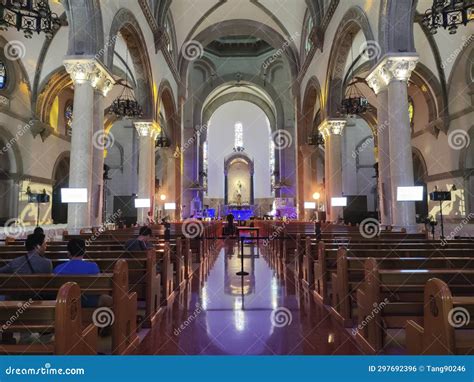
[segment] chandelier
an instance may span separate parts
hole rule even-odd
[[[315,146],[319,146],[324,147],[324,143],[325,145],[323,134],[317,131],[315,132],[313,132],[312,135],[309,136],[307,141],[308,145]]]
[[[170,146],[170,142],[169,140],[164,133],[162,127],[160,130],[160,134],[157,138],[156,140],[155,147],[162,148],[166,148]]]
[[[359,79],[354,79],[350,84],[349,82],[346,92],[346,97],[342,100],[341,105],[342,113],[350,115],[359,115],[364,113],[367,111],[369,103],[357,86]]]
[[[438,28],[442,27],[448,30],[450,34],[454,34],[457,32],[458,26],[462,25],[466,26],[468,22],[474,20],[474,2],[471,0],[433,0],[432,7],[428,9],[423,17],[422,23],[428,28],[431,34],[435,34]]]
[[[362,114],[366,112],[368,107],[368,101],[367,99],[358,88],[357,84],[359,81],[364,82],[358,78],[354,78],[347,86],[345,96],[341,103],[341,113],[349,115],[358,115]],[[347,76],[353,74],[353,68],[355,63],[353,57],[353,49],[352,51],[353,42],[352,33],[351,35],[351,67],[349,72]]]
[[[61,25],[60,19],[56,14],[52,12],[48,4],[48,0],[0,0],[0,30],[4,31],[11,27],[15,27],[18,31],[23,30],[25,38],[31,38],[34,32],[38,33],[45,32],[46,38],[51,39],[56,31]]]
[[[121,81],[117,83],[123,86],[122,92],[119,97],[115,99],[109,109],[109,113],[114,115],[120,118],[137,119],[143,117],[143,111],[139,103],[136,99],[132,91],[132,89],[128,84],[128,74],[126,70],[126,75],[125,82]],[[128,69],[128,51],[127,49],[126,58],[126,66]]]

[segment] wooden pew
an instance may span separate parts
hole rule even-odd
[[[326,243],[320,242],[318,245],[318,253],[317,260],[312,259],[309,261],[314,261],[314,278],[316,297],[326,304],[331,304],[330,293],[329,295],[331,283],[335,280],[332,276],[337,267],[338,252],[341,249],[326,249]],[[460,248],[422,249],[408,249],[404,250],[392,249],[350,249],[348,253],[350,257],[355,257],[366,258],[370,257],[381,258],[392,257],[396,258],[413,257],[463,257],[467,259],[471,256],[472,250],[468,248]]]
[[[54,333],[54,342],[42,344],[10,344],[0,343],[0,354],[44,354],[67,355],[90,355],[97,354],[97,328],[94,324],[90,324],[83,328],[82,310],[80,305],[81,299],[81,292],[79,286],[72,282],[67,282],[59,288],[56,300],[52,301],[0,301],[0,321],[2,329],[2,334],[20,332],[31,333],[35,332],[44,333],[45,331]]]
[[[127,261],[121,259],[116,262],[112,273],[92,276],[58,275],[43,274],[29,275],[0,275],[0,290],[6,295],[10,296],[41,293],[46,294],[57,294],[62,285],[70,281],[78,284],[82,294],[91,295],[110,294],[114,300],[112,308],[114,319],[112,327],[112,354],[133,354],[139,342],[136,330],[137,308],[137,293],[129,293],[129,278]],[[86,322],[92,322],[94,308],[85,308],[84,310]]]
[[[363,283],[366,257],[348,257],[349,252],[345,248],[340,248],[337,252],[337,267],[336,272],[331,272],[332,310],[341,321],[347,326],[352,326],[354,315],[352,309],[357,288]],[[407,271],[411,270],[415,272],[420,269],[474,269],[474,258],[464,257],[408,257],[404,258],[384,256],[376,259],[378,269],[402,269]],[[427,250],[426,255],[431,254]]]
[[[436,278],[432,278],[425,284],[424,293],[423,324],[421,325],[412,320],[408,320],[406,326],[406,340],[408,353],[414,355],[435,355],[474,354],[474,296],[468,297],[459,297],[453,296],[447,284],[441,280]]]
[[[378,268],[376,259],[370,258],[366,260],[364,282],[357,291],[357,314],[359,323],[356,337],[364,347],[375,352],[382,351],[384,344],[384,333],[387,328],[404,328],[407,320],[412,320],[420,324],[423,318],[423,297],[424,287],[427,281],[432,278],[438,278],[446,283],[455,294],[461,296],[472,296],[472,292],[474,280],[474,270],[457,269],[407,270],[382,270]]]

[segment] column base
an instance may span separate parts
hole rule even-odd
[[[415,224],[416,225],[400,226],[392,226],[392,232],[400,232],[404,231],[407,233],[417,233],[421,232],[421,229]]]

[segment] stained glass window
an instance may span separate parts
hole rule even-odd
[[[173,35],[172,37],[171,25],[169,19],[166,19],[165,23],[165,27],[164,25],[168,38],[167,47],[168,52],[172,53],[172,48],[173,46],[172,41]]]
[[[1,61],[0,62],[0,90],[5,88],[6,86],[7,76],[5,64]]]
[[[412,98],[410,97],[408,100],[408,108],[410,123],[413,124],[414,112],[414,103]]]
[[[312,46],[311,36],[311,32],[313,28],[313,22],[312,17],[308,17],[305,30],[305,53],[307,53],[311,50]]]
[[[73,111],[73,105],[72,103],[68,103],[65,108],[64,113],[65,123],[65,127],[66,135],[70,136],[72,131]]]
[[[243,141],[243,127],[242,123],[238,122],[237,122],[234,127],[234,147],[237,148],[242,147],[244,146]]]

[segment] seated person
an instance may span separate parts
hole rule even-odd
[[[29,274],[52,273],[52,261],[43,257],[46,250],[47,245],[44,234],[31,234],[27,236],[25,244],[27,254],[21,256],[12,260],[6,265],[0,268],[0,273],[17,274]]]
[[[226,218],[227,222],[227,224],[225,228],[225,235],[235,236],[237,231],[236,227],[234,223],[234,215],[232,214],[228,214]]]
[[[152,232],[151,228],[146,226],[142,226],[139,231],[138,237],[134,239],[128,240],[125,245],[125,249],[129,251],[142,251],[155,248],[151,242]]]
[[[69,240],[67,247],[68,253],[70,260],[55,267],[53,273],[59,275],[96,275],[100,274],[100,270],[96,262],[84,261],[86,250],[85,240],[78,238],[73,238]],[[82,295],[81,301],[83,307],[94,307],[111,306],[111,297],[107,295],[100,296],[98,295]]]
[[[44,234],[44,231],[42,227],[37,226],[34,230],[33,233],[34,234]]]

